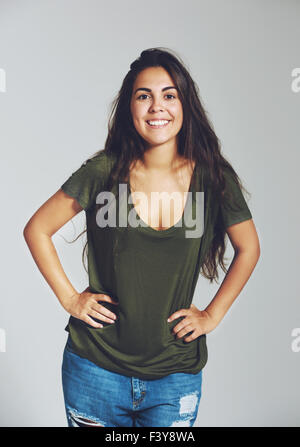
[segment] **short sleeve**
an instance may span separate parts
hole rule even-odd
[[[77,201],[84,210],[88,210],[94,205],[98,191],[100,191],[103,180],[103,156],[99,157],[91,158],[86,161],[61,185],[61,189],[70,196],[76,199]]]
[[[226,187],[226,191],[224,197],[224,202],[220,206],[221,214],[225,228],[237,223],[252,219],[252,215],[250,210],[243,195],[242,191],[238,183],[236,183],[235,179],[232,173],[227,169],[224,170],[224,175]]]

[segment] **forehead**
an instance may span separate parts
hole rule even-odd
[[[152,89],[152,87],[159,87],[157,88],[163,87],[167,85],[175,85],[171,77],[167,71],[162,67],[149,67],[140,72],[137,77],[134,83],[133,88],[143,87],[147,87]]]

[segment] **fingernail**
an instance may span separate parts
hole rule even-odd
[[[170,318],[169,319],[168,317],[167,322],[170,322]]]

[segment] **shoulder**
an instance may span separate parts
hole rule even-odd
[[[98,169],[108,169],[112,167],[116,160],[116,156],[114,154],[110,153],[109,153],[103,149],[97,152],[97,153],[86,160],[83,164],[83,167],[87,165],[91,168]]]
[[[243,200],[242,186],[241,181],[237,173],[233,167],[221,164],[220,168],[222,176],[217,180],[217,176],[211,173],[207,167],[203,169],[202,182],[203,180],[203,190],[208,194],[213,196],[213,202],[216,206],[221,204],[223,205],[227,202],[235,202],[236,200],[240,201]]]
[[[225,179],[225,181],[230,182],[236,182],[237,177],[238,179],[238,175],[237,173],[234,169],[234,168],[230,166],[226,166],[222,165],[222,167],[221,167],[223,175]]]
[[[97,177],[106,178],[109,174],[116,160],[116,156],[113,154],[107,152],[103,149],[98,152],[93,156],[87,159],[82,163],[81,167],[85,170],[87,174],[91,175],[96,175]]]
[[[94,204],[94,200],[98,192],[102,190],[109,176],[110,171],[113,165],[114,161],[113,157],[105,152],[103,149],[84,161],[79,168],[71,174],[65,182],[61,185],[61,189],[72,197],[76,198],[83,209],[87,210]]]

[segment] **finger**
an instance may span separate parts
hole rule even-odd
[[[83,320],[84,321],[90,325],[96,328],[101,328],[104,326],[102,325],[103,324],[97,323],[91,318],[90,318],[87,314]]]
[[[101,320],[102,321],[110,323],[114,323],[115,321],[115,319],[112,319],[104,315],[104,310],[102,313],[102,309],[108,310],[103,307],[100,312],[97,311],[92,309],[88,311],[88,314],[96,318]],[[108,311],[109,313],[111,312],[109,311]]]
[[[173,321],[173,320],[178,318],[182,316],[186,316],[189,312],[191,310],[187,309],[181,309],[177,311],[170,316],[167,320],[169,322]]]
[[[190,321],[185,319],[188,317],[185,318],[178,323],[178,324],[173,327],[172,332],[175,335],[181,330],[189,324],[190,324]]]
[[[98,303],[97,304],[93,304],[91,307],[91,309],[104,315],[113,320],[115,320],[117,319],[117,315],[108,309],[104,306]]]
[[[109,296],[104,294],[94,294],[98,297],[100,296],[102,301],[104,301],[112,303],[117,305],[118,304],[120,303]],[[97,298],[96,299],[97,301]]]
[[[192,324],[187,324],[184,328],[180,329],[176,334],[176,338],[180,338],[187,334],[188,333],[194,330],[195,330],[195,329]]]
[[[199,335],[195,329],[192,334],[191,334],[182,340],[186,341],[184,342],[189,342],[195,340]]]

